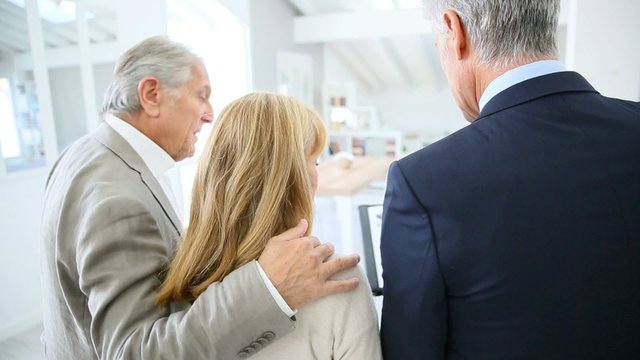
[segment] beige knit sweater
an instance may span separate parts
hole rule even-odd
[[[329,296],[316,301],[299,309],[296,315],[296,329],[291,333],[267,346],[251,357],[252,360],[294,360],[318,359],[327,360],[331,359],[374,360],[382,359],[379,336],[377,315],[368,282],[360,268],[356,267],[334,276],[342,279],[354,277],[360,278],[360,283],[354,291]]]

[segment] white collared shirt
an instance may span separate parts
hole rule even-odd
[[[564,64],[556,60],[541,60],[514,68],[506,72],[495,79],[487,86],[480,99],[479,104],[479,111],[482,111],[483,108],[494,96],[512,86],[529,79],[545,75],[558,72],[566,71]]]
[[[171,186],[171,183],[167,173],[176,163],[167,152],[141,132],[125,121],[116,117],[111,114],[107,114],[104,121],[110,126],[130,144],[136,152],[142,159],[161,185],[163,190],[169,199],[176,213],[182,219],[181,212]],[[291,309],[279,293],[258,262],[256,260],[258,271],[265,285],[280,308],[289,318],[293,316],[298,312]]]
[[[130,144],[138,155],[140,156],[151,172],[158,181],[178,217],[182,218],[181,208],[172,189],[171,180],[167,172],[174,167],[176,163],[166,151],[129,123],[110,114],[107,114],[104,121],[110,126]]]

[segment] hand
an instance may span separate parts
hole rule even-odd
[[[258,261],[265,272],[280,294],[291,308],[296,309],[319,298],[332,294],[349,291],[355,289],[359,281],[357,277],[343,280],[331,280],[330,277],[337,273],[356,265],[360,259],[358,255],[342,256],[327,260],[334,253],[334,246],[329,243],[322,244],[316,237],[304,236],[308,226],[307,220],[301,220],[298,225],[270,239]]]

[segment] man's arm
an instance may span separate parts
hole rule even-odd
[[[424,207],[416,198],[413,190],[407,181],[398,162],[392,164],[389,171],[387,188],[385,196],[382,221],[381,248],[384,288],[381,335],[384,358],[392,359],[414,359],[419,358],[430,359],[443,358],[447,333],[447,306],[444,282],[440,271],[437,251],[430,216]]]
[[[280,338],[294,328],[295,323],[282,312],[269,293],[257,270],[255,261],[235,270],[221,282],[213,284],[186,310],[172,313],[167,307],[155,305],[158,284],[157,274],[167,263],[167,242],[161,236],[156,220],[140,201],[122,196],[105,197],[86,209],[78,223],[78,238],[76,258],[81,289],[87,297],[89,312],[83,321],[90,322],[90,336],[98,357],[106,359],[236,359],[245,350],[258,348]]]

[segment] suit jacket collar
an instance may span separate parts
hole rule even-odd
[[[554,73],[533,78],[522,82],[512,86],[499,93],[486,104],[476,121],[500,111],[542,97],[554,94],[566,92],[597,92],[587,81],[586,79],[576,72],[567,71]]]
[[[109,149],[132,169],[140,174],[141,180],[151,192],[167,217],[171,222],[178,234],[181,235],[181,223],[170,202],[158,181],[151,171],[146,165],[143,160],[135,151],[131,145],[106,123],[102,122],[93,135],[97,140]]]

